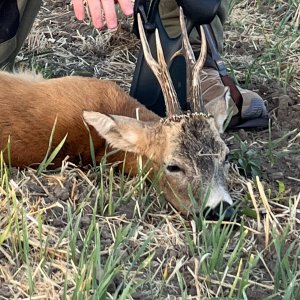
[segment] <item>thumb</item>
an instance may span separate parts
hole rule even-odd
[[[73,3],[73,7],[75,15],[76,18],[81,21],[84,20],[85,16],[85,14],[83,0],[73,0],[72,3]]]

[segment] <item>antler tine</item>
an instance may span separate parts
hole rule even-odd
[[[204,31],[201,25],[200,27],[201,33],[201,48],[199,57],[197,61],[196,61],[194,53],[190,43],[186,27],[186,25],[182,8],[180,6],[180,23],[182,34],[182,49],[178,52],[174,54],[183,53],[185,57],[186,61],[187,69],[187,76],[188,96],[188,100],[191,104],[191,110],[194,112],[206,112],[202,96],[200,81],[200,73],[204,65],[206,57],[207,49],[207,45]]]
[[[152,71],[156,77],[161,87],[164,96],[166,108],[167,116],[177,115],[181,114],[181,110],[180,106],[174,86],[165,61],[160,39],[158,31],[156,28],[155,34],[156,40],[157,56],[158,62],[156,62],[151,53],[151,51],[148,43],[146,37],[141,18],[140,14],[138,14],[138,27],[142,46],[145,59],[149,67]]]
[[[203,69],[205,63],[207,52],[207,43],[205,34],[204,30],[202,26],[200,26],[201,38],[201,47],[199,57],[193,70],[192,79],[192,85],[193,89],[192,94],[192,101],[196,107],[197,102],[198,103],[200,112],[207,113],[204,103],[202,95],[200,74],[202,69]]]

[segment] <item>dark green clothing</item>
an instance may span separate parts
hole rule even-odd
[[[15,57],[16,57],[33,25],[34,20],[41,6],[42,0],[2,0],[0,3],[0,68],[3,69],[4,68],[10,70],[13,68]]]
[[[167,32],[170,37],[175,37],[180,34],[179,19],[179,10],[177,5],[176,0],[161,0],[159,5],[160,15],[163,22],[165,28]],[[222,0],[219,8],[217,14],[212,23],[212,28],[216,39],[218,44],[218,48],[220,52],[222,52],[224,39],[223,36],[223,25],[228,15],[229,0]],[[190,38],[191,44],[195,45],[199,44],[199,39],[198,34],[196,30],[191,33]]]

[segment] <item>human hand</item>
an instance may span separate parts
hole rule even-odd
[[[103,16],[103,12],[106,23],[107,28],[112,29],[117,27],[117,16],[115,8],[115,3],[119,3],[122,11],[127,17],[133,14],[133,6],[130,0],[87,0],[88,5],[89,9],[92,19],[94,27],[101,29],[104,25]],[[73,4],[75,15],[77,19],[82,21],[85,17],[84,0],[72,0]]]

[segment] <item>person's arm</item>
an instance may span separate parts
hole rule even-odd
[[[88,5],[89,9],[92,19],[94,27],[101,29],[105,25],[110,29],[117,28],[117,16],[115,8],[115,3],[119,3],[122,11],[127,17],[133,14],[133,6],[130,0],[120,0],[116,1],[112,0],[87,0]],[[72,0],[73,3],[75,15],[78,20],[84,20],[85,16],[84,0]],[[104,15],[105,22],[104,23],[103,16]]]

